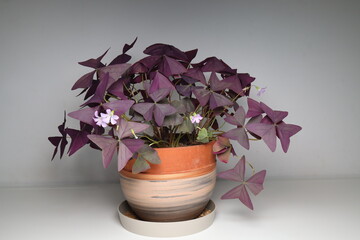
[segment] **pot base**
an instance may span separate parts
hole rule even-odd
[[[136,215],[132,211],[126,200],[119,205],[118,210],[120,221],[123,227],[127,230],[136,234],[152,237],[176,237],[188,235],[196,233],[206,229],[213,223],[215,216],[215,205],[211,199],[202,213],[197,218],[189,220],[184,221],[170,222],[154,222],[137,219]]]

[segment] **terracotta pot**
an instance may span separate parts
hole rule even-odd
[[[120,181],[123,193],[130,206],[137,216],[143,220],[160,222],[173,221],[181,221],[195,218],[200,215],[209,201],[216,182],[216,166],[215,157],[212,153],[212,143],[207,144],[183,147],[169,148],[155,148],[161,160],[161,164],[151,165],[150,169],[142,173],[137,174],[133,174],[131,170],[135,160],[130,160],[126,166],[120,173]]]

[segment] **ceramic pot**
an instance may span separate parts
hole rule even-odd
[[[183,147],[169,148],[155,148],[161,160],[161,164],[152,164],[150,169],[142,173],[137,174],[133,174],[131,170],[135,160],[131,159],[120,173],[120,182],[123,193],[131,208],[140,219],[148,221],[161,222],[180,221],[193,219],[200,215],[208,203],[215,185],[216,179],[216,166],[215,157],[212,153],[212,143],[207,144]]]

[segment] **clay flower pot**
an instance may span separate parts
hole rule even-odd
[[[135,160],[130,160],[124,169],[120,173],[120,182],[123,193],[130,206],[137,216],[142,220],[159,222],[180,221],[192,219],[200,215],[208,203],[215,185],[216,179],[216,166],[215,157],[212,153],[212,143],[207,144],[183,147],[169,148],[160,148],[156,149],[161,160],[161,164],[151,165],[150,169],[142,173],[137,174],[133,174],[131,170]]]

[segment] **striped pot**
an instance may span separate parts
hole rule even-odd
[[[195,218],[200,215],[209,201],[216,182],[216,166],[215,157],[212,153],[212,143],[207,144],[183,147],[169,148],[160,148],[156,149],[161,160],[161,164],[151,165],[151,169],[139,174],[133,174],[131,170],[135,160],[130,160],[126,166],[120,173],[120,182],[123,193],[131,208],[140,219],[148,221],[160,222],[181,221]]]

